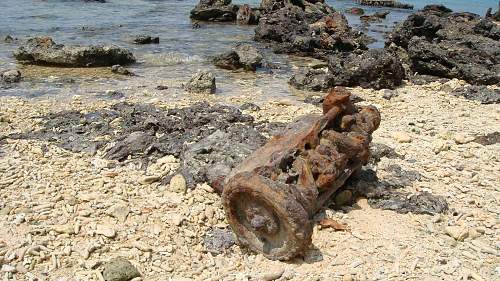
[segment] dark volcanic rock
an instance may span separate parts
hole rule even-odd
[[[291,53],[322,58],[333,51],[351,51],[357,49],[365,49],[368,42],[368,37],[361,33],[352,30],[349,26],[346,18],[331,7],[323,3],[312,4],[308,2],[301,2],[294,4],[287,1],[269,1],[264,7],[264,12],[255,31],[255,40],[260,41],[274,43],[274,50],[279,53]]]
[[[211,21],[222,22],[235,21],[239,7],[236,5],[231,4],[231,0],[200,0],[200,1],[191,12],[190,15],[191,19],[205,21]]]
[[[260,10],[255,8],[251,8],[248,4],[243,4],[245,5],[240,6],[238,10],[236,19],[238,24],[253,25],[254,25],[258,24],[260,17]]]
[[[266,141],[265,135],[270,135],[284,126],[277,123],[254,123],[253,117],[243,114],[237,107],[200,103],[184,108],[162,110],[151,105],[143,105],[124,103],[117,103],[109,108],[93,112],[64,111],[43,116],[45,121],[42,130],[7,136],[12,139],[39,139],[47,141],[74,152],[84,152],[93,154],[101,150],[105,158],[121,161],[137,161],[144,164],[144,169],[150,163],[167,155],[173,155],[181,160],[181,166],[179,172],[183,174],[189,187],[193,187],[198,183],[208,182],[215,188],[225,174]],[[166,178],[162,182],[168,183],[170,179]]]
[[[500,89],[498,88],[492,89],[487,87],[483,85],[473,85],[466,87],[461,87],[457,89],[452,92],[453,95],[460,96],[470,100],[474,100],[479,101],[484,104],[489,104],[500,103]]]
[[[302,70],[299,72],[292,76],[289,82],[292,86],[298,89],[313,91],[325,91],[332,87],[330,75],[323,70],[319,69],[311,69],[307,68]]]
[[[362,5],[369,6],[388,7],[392,8],[409,9],[413,9],[413,5],[399,2],[397,1],[382,1],[364,0],[359,0],[358,3]]]
[[[392,210],[403,214],[408,213],[433,215],[446,212],[448,209],[448,205],[446,200],[440,196],[433,195],[427,192],[423,192],[410,195],[403,193],[379,194],[377,197],[368,199],[369,204],[373,207],[389,210]]]
[[[14,55],[17,60],[24,63],[46,65],[78,67],[99,66],[110,66],[118,64],[127,64],[135,62],[135,58],[131,52],[120,47],[111,45],[107,46],[67,46],[60,44],[56,44],[50,37],[36,37],[29,40],[15,51]]]
[[[389,37],[388,45],[393,43],[405,49],[408,53],[412,71],[424,74],[447,78],[457,78],[465,80],[473,84],[500,84],[500,27],[489,19],[484,19],[477,15],[469,13],[452,13],[447,7],[436,5],[427,6],[421,11],[409,16],[407,20],[396,27]]]
[[[154,37],[146,35],[141,35],[134,38],[133,41],[136,44],[158,44],[159,42],[159,37]]]
[[[381,20],[386,18],[386,16],[391,12],[387,11],[383,11],[385,12],[377,12],[371,15],[364,15],[360,17],[360,21],[361,20],[365,22],[376,22],[383,21]]]
[[[184,84],[184,89],[189,92],[195,93],[208,94],[214,94],[216,91],[216,85],[215,76],[212,72],[206,71],[199,71],[191,77],[189,81]]]
[[[290,83],[295,87],[303,89],[316,90],[324,90],[334,86],[360,86],[366,88],[382,89],[385,88],[393,89],[401,84],[405,74],[402,64],[392,53],[384,49],[373,49],[359,54],[355,53],[332,55],[329,62],[328,72],[313,70],[309,70],[305,74],[301,73],[297,74],[291,78]]]
[[[213,60],[214,65],[221,68],[226,69],[234,70],[242,68],[246,70],[255,71],[257,68],[262,66],[262,62],[263,58],[259,50],[251,45],[247,44],[237,44],[232,50],[228,52],[214,57]]]

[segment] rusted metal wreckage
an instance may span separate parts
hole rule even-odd
[[[352,174],[360,169],[369,159],[369,145],[371,141],[371,133],[379,127],[380,115],[377,109],[371,106],[357,106],[352,103],[349,92],[343,88],[334,88],[326,97],[323,103],[323,115],[307,115],[293,124],[281,135],[273,137],[262,147],[256,151],[237,167],[226,178],[222,196],[223,203],[228,221],[235,234],[240,245],[245,246],[273,260],[287,260],[300,254],[310,245],[313,225],[311,218],[345,182]]]

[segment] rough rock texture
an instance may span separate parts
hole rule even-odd
[[[397,26],[390,36],[388,44],[393,43],[407,50],[411,65],[412,71],[425,74],[448,78],[457,78],[465,80],[473,84],[500,84],[500,27],[489,19],[484,19],[477,15],[469,13],[455,13],[443,6],[431,5],[412,15],[405,21]]]
[[[22,75],[20,71],[15,69],[13,70],[8,70],[1,72],[0,73],[1,81],[7,83],[15,83],[21,81],[22,77]]]
[[[14,52],[15,58],[23,63],[45,65],[65,66],[76,67],[99,66],[110,66],[118,64],[124,65],[135,62],[135,58],[131,52],[120,47],[112,45],[104,46],[67,46],[60,44],[56,44],[50,37],[36,37],[28,40]]]
[[[239,7],[236,5],[231,4],[231,0],[200,0],[200,1],[191,12],[190,15],[191,19],[205,21],[211,21],[222,22],[235,21]]]
[[[214,57],[213,62],[216,66],[221,68],[234,70],[237,69],[242,68],[246,70],[255,71],[257,68],[262,66],[262,62],[263,58],[259,50],[253,46],[248,44],[238,44],[230,51],[221,55]]]
[[[233,237],[233,233],[230,228],[226,228],[222,229],[214,227],[207,231],[203,239],[203,243],[206,250],[211,253],[215,255],[221,254],[226,250],[235,245],[235,241]]]
[[[254,25],[258,24],[260,17],[260,10],[255,8],[250,7],[248,4],[245,4],[240,6],[238,10],[236,19],[238,24],[253,25]]]
[[[346,9],[345,12],[345,13],[357,15],[363,15],[365,13],[364,9],[355,7],[351,7],[353,8]]]
[[[367,0],[358,0],[357,2],[361,5],[369,6],[382,7],[398,8],[403,9],[413,9],[413,5],[399,2],[394,0],[395,1],[387,1]]]
[[[158,44],[159,42],[159,37],[154,37],[147,35],[141,35],[134,38],[133,41],[136,44]]]
[[[140,277],[141,276],[138,270],[127,260],[119,257],[120,258],[115,258],[104,264],[103,268],[102,275],[105,281],[128,281],[136,277]]]
[[[161,110],[153,106],[124,103],[117,103],[109,109],[86,113],[71,111],[65,111],[45,116],[44,128],[37,131],[9,136],[18,139],[27,138],[47,140],[71,151],[94,154],[99,150],[103,152],[105,158],[120,161],[131,159],[147,164],[167,155],[172,155],[181,159],[180,171],[183,175],[189,187],[194,187],[196,183],[215,183],[238,163],[266,141],[264,134],[268,135],[281,127],[280,123],[254,123],[251,116],[242,114],[237,107],[218,105],[211,106],[207,103],[199,103],[189,107],[179,109]],[[164,178],[163,182],[168,183],[171,178]]]
[[[402,64],[392,53],[384,49],[373,49],[359,54],[355,53],[332,55],[329,61],[328,72],[306,69],[305,72],[294,75],[290,80],[290,84],[299,89],[320,90],[324,90],[334,86],[360,86],[364,88],[368,88],[381,89],[386,88],[393,89],[401,84],[405,74]]]
[[[325,53],[329,53],[333,51],[351,51],[357,49],[365,49],[368,41],[367,37],[363,34],[352,30],[349,26],[346,18],[328,5],[320,2],[314,4],[307,2],[267,1],[261,4],[264,12],[255,31],[255,40],[274,43],[274,51],[281,53],[294,53],[317,57],[324,57]]]
[[[452,91],[452,95],[461,96],[467,99],[474,100],[478,101],[484,104],[489,104],[500,103],[500,88],[489,88],[483,85],[473,85],[471,86],[457,89]]]
[[[379,22],[386,18],[386,16],[391,12],[387,11],[382,11],[384,12],[377,12],[373,14],[369,15],[364,15],[360,16],[360,20],[364,21],[365,22]]]
[[[189,81],[184,85],[185,90],[189,92],[197,93],[210,94],[214,94],[216,90],[215,76],[212,72],[206,71],[199,71],[191,77]]]

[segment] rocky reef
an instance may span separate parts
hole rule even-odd
[[[500,27],[489,18],[483,18],[478,15],[470,13],[454,13],[446,7],[437,5],[426,6],[423,10],[411,15],[404,22],[397,26],[390,35],[387,45],[395,45],[407,52],[408,59],[406,62],[413,72],[447,78],[457,78],[465,80],[472,84],[481,84],[488,85],[500,83]]]

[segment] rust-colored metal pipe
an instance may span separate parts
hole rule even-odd
[[[377,129],[380,123],[380,115],[377,109],[371,106],[355,106],[350,99],[350,94],[346,89],[337,87],[329,92],[323,103],[323,115],[308,115],[296,121],[283,134],[273,137],[262,147],[256,151],[232,171],[225,181],[222,197],[227,219],[237,238],[239,244],[261,253],[269,259],[278,260],[287,260],[300,254],[311,244],[312,226],[311,218],[344,183],[352,174],[368,161],[371,133]]]

